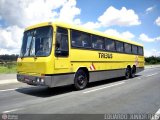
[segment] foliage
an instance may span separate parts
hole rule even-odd
[[[11,55],[6,55],[8,54],[4,55],[0,55],[0,73],[16,73],[16,61],[18,57],[18,55],[13,55],[15,54]]]
[[[146,57],[145,60],[146,64],[160,64],[160,57],[150,56],[152,57]]]
[[[19,56],[14,54],[10,55],[4,54],[6,55],[0,55],[0,62],[9,61],[16,61],[18,57]]]

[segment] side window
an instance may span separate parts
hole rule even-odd
[[[124,42],[125,53],[131,53],[131,44],[125,43]]]
[[[67,29],[59,27],[57,29],[56,40],[55,55],[58,56],[63,56],[61,57],[65,56],[68,56],[69,55],[68,40],[68,33]]]
[[[137,54],[138,52],[138,47],[134,45],[132,45],[132,52],[133,54]]]
[[[138,47],[138,53],[139,55],[143,55],[143,48],[142,47]]]
[[[105,41],[103,37],[101,37],[93,35],[92,38],[92,48],[97,49],[103,50],[105,47],[104,48],[105,42]]]
[[[90,34],[89,34],[82,32],[74,30],[73,29],[71,33],[72,39],[72,46],[75,47],[92,48],[91,47],[91,38]]]
[[[124,43],[122,42],[116,41],[116,50],[119,52],[124,52]]]
[[[109,51],[115,51],[115,41],[107,38],[105,44],[106,42],[105,46],[105,49]]]

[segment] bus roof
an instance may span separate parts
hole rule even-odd
[[[112,36],[103,32],[98,31],[85,28],[78,25],[68,24],[68,23],[56,21],[57,22],[46,22],[34,25],[26,28],[25,31],[28,30],[43,26],[50,25],[60,26],[66,28],[72,29],[80,31],[85,32],[96,35],[109,38],[112,39],[124,42],[140,46],[144,47],[143,46],[143,45],[133,41],[124,39],[123,38],[119,38],[115,36]]]

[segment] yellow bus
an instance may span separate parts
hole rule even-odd
[[[86,88],[87,84],[90,82],[109,79],[112,78],[124,76],[127,78],[134,77],[136,73],[141,72],[144,68],[144,63],[143,46],[135,42],[114,37],[101,32],[90,30],[84,28],[76,25],[72,25],[60,22],[46,22],[29,27],[25,29],[22,44],[21,51],[19,56],[17,60],[17,80],[31,85],[44,86],[53,87],[66,85],[73,84],[76,89],[80,90]]]

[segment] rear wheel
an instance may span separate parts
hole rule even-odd
[[[126,68],[125,77],[127,79],[129,79],[130,78],[131,70],[128,68]]]
[[[85,88],[86,88],[86,87],[88,83],[88,81],[87,74],[81,69],[77,71],[75,75],[74,81],[74,85],[77,90],[81,90]]]
[[[136,68],[133,66],[131,70],[131,75],[130,75],[133,79],[135,76],[136,72]]]

